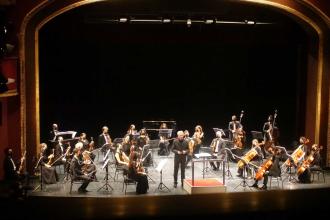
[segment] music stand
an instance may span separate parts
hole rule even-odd
[[[166,158],[164,159],[162,159],[156,168],[157,171],[160,172],[160,182],[157,189],[159,190],[163,190],[165,187],[170,193],[170,189],[163,183],[162,178],[162,172],[163,168],[167,162],[169,160]]]
[[[41,161],[43,157],[41,155],[34,169],[35,171],[40,165],[40,184],[36,187],[35,188],[33,191],[35,191],[40,187],[41,192],[43,189],[43,177],[42,166]]]
[[[108,182],[109,178],[108,175],[109,177],[108,168],[108,164],[110,159],[108,158],[104,163],[103,167],[102,165],[102,171],[105,167],[106,171],[106,174],[104,180],[105,178],[105,184],[98,189],[97,191],[99,191],[104,188],[105,188],[106,191],[109,191],[108,187],[109,189],[110,187],[112,191],[113,189],[109,183]]]
[[[243,180],[237,185],[234,189],[238,188],[240,186],[244,187],[244,190],[247,185],[251,191],[251,189],[250,187],[247,183],[246,178],[247,180],[246,175],[246,170],[251,163],[245,160],[245,159],[234,154],[231,154],[235,157],[243,161],[244,161],[244,163],[242,175]]]
[[[264,139],[262,133],[263,132],[257,131],[251,131],[252,137],[253,139],[262,140]]]

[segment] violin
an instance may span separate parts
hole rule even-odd
[[[89,150],[90,152],[94,150],[95,142],[94,144],[93,137],[91,137],[91,142],[89,144]]]
[[[53,162],[54,163],[55,156],[54,155],[54,150],[55,150],[54,148],[52,154],[49,155],[48,158],[49,159],[47,163],[47,164],[49,167],[52,166]]]

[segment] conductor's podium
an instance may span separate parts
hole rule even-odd
[[[213,178],[209,178],[205,179],[194,179],[194,181],[191,180],[193,179],[185,179],[183,185],[184,190],[186,190],[189,194],[193,194],[212,193],[217,193],[226,192],[226,186],[219,180],[221,179]]]

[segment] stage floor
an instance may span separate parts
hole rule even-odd
[[[126,194],[122,191],[123,187],[123,177],[121,173],[118,175],[118,179],[114,180],[113,176],[114,176],[115,169],[113,165],[109,165],[109,183],[113,189],[112,191],[103,189],[99,190],[105,183],[105,170],[102,170],[102,165],[103,157],[100,152],[99,156],[96,149],[96,154],[97,176],[98,182],[91,182],[87,188],[89,192],[81,194],[77,192],[77,188],[81,185],[77,184],[73,184],[72,192],[70,195],[70,181],[64,181],[63,167],[61,167],[60,181],[55,184],[43,185],[43,190],[38,189],[34,191],[29,191],[29,196],[43,196],[66,197],[114,197],[137,196],[135,192],[135,185],[128,185],[127,188]],[[173,184],[174,158],[173,152],[168,156],[158,156],[155,148],[152,152],[153,165],[147,167],[149,176],[149,188],[148,193],[142,196],[169,195],[184,195],[188,194],[179,183],[176,189]],[[217,171],[213,171],[208,163],[204,174],[204,178],[215,178],[223,180],[223,173],[225,173],[225,179],[226,193],[232,193],[248,191],[262,191],[258,189],[250,187],[254,182],[253,178],[245,180],[248,185],[244,186],[243,179],[236,176],[237,174],[237,164],[229,161],[229,169],[222,170]],[[283,184],[283,190],[289,190],[315,188],[319,188],[330,187],[330,173],[325,171],[325,184],[321,173],[319,177],[315,174],[313,183],[307,184],[298,183],[294,180],[290,182],[286,174],[282,174]],[[159,190],[158,188],[160,181],[160,173],[155,169],[162,159],[167,159],[167,162],[164,167],[162,176],[163,182],[169,189],[163,188],[163,190]],[[203,179],[203,163],[195,163],[194,179]],[[268,182],[268,190],[278,190],[282,189],[282,181],[273,177],[271,185]],[[191,162],[185,170],[186,179],[192,179],[192,173]],[[39,185],[39,180],[36,180],[32,183],[34,188]],[[180,179],[180,168],[179,170],[178,176]],[[262,185],[262,181],[259,181],[259,185]]]

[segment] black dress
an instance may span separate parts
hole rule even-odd
[[[137,182],[136,191],[137,194],[143,194],[147,193],[147,192],[149,188],[148,180],[147,175],[139,173],[137,171],[134,167],[134,165],[132,166],[130,166],[128,172],[128,177],[131,179],[135,180]],[[134,164],[136,163],[132,163]]]

